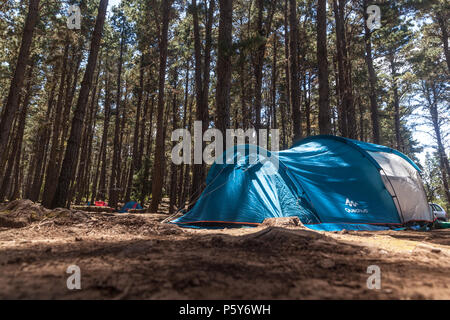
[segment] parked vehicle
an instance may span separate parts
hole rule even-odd
[[[446,213],[444,209],[439,205],[434,203],[431,203],[429,204],[435,218],[442,221],[448,221]]]

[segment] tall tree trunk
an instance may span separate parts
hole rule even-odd
[[[231,61],[232,51],[232,24],[233,2],[232,0],[219,0],[220,17],[219,22],[218,50],[217,65],[217,76],[216,99],[216,127],[223,133],[223,152],[226,148],[226,129],[229,129],[230,125],[230,110],[231,104],[230,97],[231,83],[232,65]]]
[[[143,174],[143,183],[141,195],[141,202],[144,202],[146,196],[150,194],[152,187],[152,183],[150,179],[150,173],[151,159],[152,149],[153,127],[153,118],[155,106],[155,97],[156,96],[152,95],[151,100],[150,112],[149,121],[149,127],[147,137],[146,147],[145,154],[145,158]],[[147,94],[147,104],[150,94]]]
[[[305,109],[306,129],[306,136],[310,136],[311,134],[311,71],[310,73],[309,71],[304,73],[303,79],[304,89],[304,103]]]
[[[90,103],[87,111],[88,115],[84,128],[82,138],[80,158],[78,166],[78,171],[77,175],[75,188],[76,194],[76,198],[75,203],[80,204],[81,203],[86,187],[87,182],[86,177],[90,167],[91,157],[91,147],[93,132],[93,124],[95,120],[97,109],[98,104],[97,103],[97,91],[101,66],[99,66],[92,90]],[[101,57],[100,55],[99,61],[101,61]]]
[[[450,71],[450,57],[448,39],[449,39],[448,28],[448,11],[441,10],[443,11],[436,12],[436,19],[441,31],[441,37],[445,56],[448,68],[449,73]]]
[[[140,169],[142,159],[140,151],[140,144],[139,135],[141,123],[142,103],[143,90],[144,76],[144,72],[143,63],[144,57],[142,53],[140,64],[139,89],[138,87],[138,101],[136,110],[135,121],[134,133],[133,138],[133,143],[132,160],[130,166],[126,192],[125,201],[128,202],[131,197],[131,194],[133,183],[134,172]],[[142,137],[140,141],[143,141]]]
[[[128,94],[128,77],[125,80],[125,87],[124,100],[122,106],[122,112],[120,128],[119,143],[119,154],[117,174],[118,184],[117,182],[118,187],[117,198],[121,200],[124,198],[126,190],[125,191],[126,186],[126,182],[128,175],[126,174],[130,172],[127,169],[128,163],[127,158],[123,156],[125,152],[123,145],[129,145],[128,138],[129,140],[129,134],[126,135],[126,140],[124,144],[125,122],[127,118]],[[121,160],[124,159],[124,161]]]
[[[255,106],[254,104],[255,112],[255,129],[258,130],[261,128],[261,120],[262,98],[262,77],[263,63],[265,47],[265,41],[263,33],[263,20],[264,0],[257,0],[257,11],[258,9],[256,25],[257,24],[258,41],[261,42],[256,50],[255,55],[256,55],[254,63],[255,87]]]
[[[292,112],[293,130],[293,141],[299,141],[302,137],[302,128],[300,104],[300,87],[298,73],[298,32],[297,9],[296,0],[289,0],[289,23],[290,27],[289,42],[289,60],[290,82],[290,103]]]
[[[15,167],[15,171],[18,172],[19,168],[22,146],[24,131],[26,124],[26,117],[30,101],[32,94],[32,84],[33,80],[32,78],[34,66],[34,63],[29,66],[27,76],[27,80],[26,93],[23,99],[22,105],[18,119],[18,123],[16,132],[14,140],[14,148],[12,148],[11,152],[1,185],[0,190],[0,202],[2,202],[7,194],[7,191],[10,186],[11,182],[11,177],[14,177],[13,167]]]
[[[431,119],[433,126],[435,134],[436,141],[440,163],[440,167],[444,189],[445,194],[447,199],[447,202],[450,203],[450,191],[449,187],[450,171],[450,166],[448,158],[445,149],[442,136],[441,127],[441,121],[438,110],[437,91],[435,84],[431,83],[432,84],[427,85],[427,97]]]
[[[185,178],[186,171],[189,176],[188,164],[183,164],[180,169],[180,173],[179,176],[181,181],[178,185],[178,200],[177,207],[184,209],[186,199],[184,196],[184,191],[188,182]],[[190,60],[188,60],[186,64],[185,79],[185,90],[184,94],[183,113],[183,119],[182,128],[186,130],[186,126],[190,127],[190,125],[187,121],[188,112],[189,90],[189,84]]]
[[[57,160],[58,166],[58,172],[60,172],[64,155],[66,142],[70,127],[70,119],[72,104],[77,86],[81,62],[83,56],[81,46],[73,52],[72,61],[72,65],[70,73],[67,78],[65,99],[63,115],[62,124],[62,130],[58,152]],[[72,77],[72,73],[73,75],[73,80]]]
[[[378,115],[379,110],[377,98],[377,76],[374,68],[373,61],[372,53],[371,32],[366,23],[364,23],[364,27],[365,33],[364,32],[365,42],[365,49],[366,53],[365,58],[368,70],[369,80],[369,91],[370,105],[372,126],[373,136],[373,142],[379,145],[380,141],[380,136],[379,113]],[[368,15],[366,9],[368,4],[368,0],[363,0],[363,9],[364,21],[368,21]]]
[[[162,25],[159,44],[159,84],[158,95],[157,118],[156,149],[155,147],[155,159],[153,167],[152,192],[152,200],[150,208],[152,212],[157,212],[162,196],[162,191],[164,175],[163,176],[164,168],[164,122],[163,124],[164,116],[164,94],[167,59],[168,49],[167,51],[168,38],[169,16],[171,8],[171,0],[162,0]]]
[[[264,0],[257,0],[257,6],[258,10],[257,17],[257,29],[259,45],[256,49],[254,63],[255,87],[255,129],[257,130],[261,128],[262,95],[263,70],[264,64],[264,58],[266,50],[267,38],[271,30],[271,25],[274,12],[274,8],[275,2],[271,2],[271,7],[265,21],[263,21],[264,5],[265,4]]]
[[[390,64],[392,81],[392,86],[394,101],[394,123],[396,142],[396,148],[401,151],[404,151],[401,138],[401,134],[400,111],[400,105],[398,89],[397,78],[397,72],[395,62],[395,58],[393,52],[388,56]]]
[[[199,27],[198,9],[196,0],[192,0],[193,13],[194,35],[195,81],[196,103],[196,120],[202,121],[202,134],[207,130],[209,121],[208,102],[210,67],[211,35],[212,22],[214,6],[214,1],[210,0],[208,12],[208,16],[206,25],[205,44],[205,58],[202,66],[201,41]],[[205,167],[203,162],[200,164],[193,164],[192,169],[193,178],[191,192],[191,203],[194,203],[196,199],[202,191],[206,176]],[[204,144],[202,140],[202,149],[203,151]]]
[[[348,137],[354,139],[357,137],[355,110],[353,98],[351,75],[351,62],[348,56],[347,45],[345,19],[345,10],[346,0],[333,1],[333,8],[336,24],[336,40],[338,72],[338,91],[339,95],[338,110],[339,116],[338,120],[339,124],[339,130],[342,136]]]
[[[85,73],[80,90],[77,104],[75,109],[69,138],[54,198],[51,208],[70,206],[68,202],[69,191],[70,185],[74,177],[79,153],[83,123],[85,117],[86,107],[88,101],[90,88],[92,83],[98,56],[106,14],[108,4],[108,0],[101,0],[99,6],[98,13],[94,30],[92,36],[90,51]]]
[[[2,111],[2,116],[0,120],[0,150],[6,150],[10,134],[10,131],[14,118],[19,107],[19,103],[20,93],[22,89],[25,74],[25,70],[28,63],[28,60],[33,37],[34,30],[39,18],[39,6],[40,0],[30,0],[29,3],[27,16],[25,22],[22,38],[22,41],[13,78],[11,82],[8,96],[4,107]]]
[[[173,214],[174,210],[175,210],[178,202],[177,202],[178,178],[178,166],[173,162],[171,163],[170,178],[170,190],[169,195],[170,193],[169,208],[169,214]],[[178,107],[178,103],[177,90],[176,90],[178,83],[178,71],[176,67],[172,70],[173,76],[173,82],[172,87],[174,88],[173,92],[172,105],[172,125],[173,129],[177,128],[179,119],[178,114],[179,110]],[[175,147],[178,142],[174,141],[172,143],[172,147]]]
[[[51,116],[53,111],[55,91],[57,83],[57,73],[55,72],[52,77],[49,90],[49,96],[47,106],[46,116],[46,120],[43,126],[39,128],[38,133],[38,140],[35,149],[35,153],[36,161],[33,170],[33,178],[31,187],[26,197],[33,201],[38,201],[40,195],[42,183],[43,176],[43,172],[45,168],[45,158],[51,131],[50,125],[51,121]],[[56,71],[59,67],[55,66]]]
[[[342,29],[341,24],[342,24],[338,5],[337,0],[333,0],[333,8],[335,20],[336,46],[336,62],[337,66],[336,71],[336,85],[337,95],[338,123],[339,131],[342,136],[347,137],[348,135],[348,130],[346,113],[344,101],[345,90],[344,69],[342,46],[342,38],[343,36],[341,31]]]
[[[97,89],[98,83],[98,77],[96,81],[97,84],[94,90],[92,101],[91,110],[94,116],[91,116],[91,120],[89,128],[88,136],[87,159],[86,167],[84,171],[83,182],[82,196],[84,196],[88,202],[89,197],[90,181],[92,169],[91,164],[94,160],[92,155],[93,149],[93,143],[97,121],[97,117],[99,110],[99,98],[100,94],[96,94],[102,92],[101,87],[99,90]],[[98,165],[95,171],[97,172]]]
[[[51,205],[56,187],[55,181],[58,177],[58,171],[59,167],[57,161],[56,163],[59,144],[59,140],[62,118],[63,96],[64,92],[65,78],[67,75],[67,65],[69,46],[69,40],[67,37],[63,55],[58,97],[53,125],[53,132],[49,160],[47,166],[42,205],[49,208]]]
[[[136,119],[134,135],[133,156],[133,171],[137,171],[140,170],[142,163],[142,157],[144,142],[145,122],[146,114],[146,108],[141,118],[144,84],[144,77],[145,73],[144,64],[144,54],[142,54],[140,65],[139,87],[138,90],[138,99],[136,115]],[[139,136],[141,132],[143,136]]]
[[[111,173],[109,185],[109,206],[113,208],[117,206],[119,190],[118,191],[119,186],[118,183],[120,175],[120,131],[121,103],[122,89],[121,87],[122,83],[121,79],[122,75],[123,60],[125,35],[124,30],[124,26],[122,26],[120,44],[120,51],[118,63],[117,86],[116,104],[115,113],[115,129],[114,133],[113,154]]]
[[[92,185],[91,199],[90,201],[93,206],[97,198],[99,180],[101,169],[100,169],[102,153],[103,151],[104,145],[103,140],[100,145],[100,147],[99,151],[97,155],[97,162],[95,169],[95,173]]]
[[[329,102],[329,92],[328,69],[327,39],[327,37],[326,0],[318,0],[317,13],[317,58],[318,64],[319,98],[318,104],[319,108],[319,129],[321,134],[331,134],[331,116]]]
[[[277,32],[275,29],[273,36],[273,52],[272,67],[271,90],[271,116],[272,122],[271,120],[270,128],[278,129],[277,116],[277,80],[278,72],[277,68],[278,50],[278,39]]]
[[[239,62],[239,72],[240,94],[240,98],[242,113],[242,123],[243,129],[248,129],[250,125],[250,113],[247,106],[247,82],[246,71],[247,73],[246,64],[246,55],[243,49],[240,53]]]
[[[281,110],[281,121],[283,137],[282,141],[283,149],[288,147],[288,138],[287,136],[288,130],[287,121],[289,118],[288,114],[289,114],[291,109],[290,102],[290,74],[289,67],[290,69],[289,62],[289,29],[288,31],[289,23],[289,14],[288,1],[290,0],[285,0],[284,9],[284,40],[285,70],[285,105],[281,106],[283,110]]]
[[[104,120],[102,138],[101,163],[102,162],[100,173],[100,176],[97,199],[104,201],[106,197],[107,192],[106,187],[107,183],[106,179],[106,174],[108,163],[107,152],[109,127],[111,115],[111,106],[110,83],[110,77],[108,71],[106,71],[105,95],[104,108]]]

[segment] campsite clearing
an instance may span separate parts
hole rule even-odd
[[[450,299],[450,230],[436,230],[429,232],[403,231],[345,231],[330,233],[313,231],[297,225],[271,223],[255,228],[208,230],[189,229],[160,223],[167,216],[163,214],[111,214],[89,213],[82,218],[60,217],[34,222],[25,226],[0,227],[0,299],[18,298],[57,299],[129,299],[136,298],[159,299]],[[67,290],[66,281],[69,276],[66,271],[71,264],[81,268],[81,290]],[[367,289],[367,269],[372,264],[381,268],[381,290]]]

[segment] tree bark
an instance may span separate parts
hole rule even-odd
[[[298,73],[298,30],[297,11],[296,0],[289,0],[289,23],[290,27],[289,40],[289,60],[290,82],[290,103],[292,112],[293,130],[293,141],[296,142],[302,138],[302,126],[300,104],[300,89]]]
[[[47,165],[46,176],[44,186],[43,200],[42,203],[45,207],[50,207],[53,200],[54,193],[56,189],[56,185],[55,181],[58,177],[58,171],[59,167],[57,162],[57,158],[59,143],[59,139],[61,128],[62,116],[63,98],[65,79],[67,75],[67,65],[69,45],[69,41],[67,37],[62,62],[58,97],[53,125],[53,132],[49,160]]]
[[[277,81],[278,71],[277,67],[278,51],[278,39],[277,32],[276,29],[273,35],[273,50],[272,67],[271,90],[271,119],[270,128],[278,129],[277,116]]]
[[[430,83],[429,86],[427,83],[427,97],[431,119],[435,133],[436,141],[440,163],[440,167],[444,189],[445,194],[447,199],[447,202],[450,203],[450,191],[449,187],[450,171],[450,166],[445,149],[442,137],[441,126],[441,121],[439,116],[438,107],[436,87],[434,83]]]
[[[70,135],[67,146],[53,202],[51,208],[62,207],[70,207],[68,200],[70,185],[74,177],[78,158],[81,137],[86,108],[87,103],[97,61],[101,38],[102,38],[103,27],[105,20],[108,0],[101,0],[99,7],[95,27],[92,36],[90,51],[85,73],[81,86],[77,104],[74,113]]]
[[[140,149],[140,141],[143,141],[143,139],[139,140],[139,135],[141,123],[142,103],[143,88],[144,78],[144,74],[143,61],[144,57],[142,54],[140,65],[140,70],[138,94],[138,101],[136,110],[135,121],[134,133],[133,138],[133,143],[132,160],[130,166],[129,174],[127,184],[127,188],[126,192],[125,201],[128,202],[131,196],[131,189],[133,185],[133,179],[135,171],[140,169],[142,159]]]
[[[153,167],[152,192],[152,200],[150,208],[152,212],[157,212],[162,196],[162,190],[164,175],[163,176],[164,168],[164,128],[163,128],[165,96],[164,95],[167,58],[168,50],[167,51],[168,37],[169,18],[171,7],[171,0],[162,0],[162,25],[159,44],[159,86],[158,95],[157,118],[157,131],[156,138],[155,159]]]
[[[106,187],[107,183],[106,178],[106,174],[108,163],[107,154],[108,136],[109,128],[111,113],[111,104],[110,85],[109,80],[110,82],[110,77],[108,71],[106,71],[105,95],[104,108],[104,120],[102,138],[101,161],[102,162],[100,174],[100,178],[98,190],[98,194],[96,195],[96,199],[105,200],[107,192]]]
[[[380,136],[379,113],[378,115],[379,110],[377,98],[377,76],[373,64],[372,50],[371,37],[371,32],[366,23],[364,23],[365,36],[365,49],[366,53],[365,58],[368,70],[369,80],[369,89],[370,105],[372,126],[373,136],[373,142],[380,145]],[[364,0],[363,13],[364,21],[367,21],[368,15],[366,12],[368,1]]]
[[[2,111],[2,116],[0,120],[0,150],[6,150],[10,134],[10,131],[14,118],[19,107],[19,103],[20,93],[22,89],[24,80],[26,66],[27,66],[34,30],[39,18],[39,6],[40,0],[30,0],[29,3],[27,16],[25,22],[20,50],[19,53],[13,78],[11,82],[8,96],[4,107]]]
[[[392,86],[394,101],[394,125],[396,141],[396,149],[403,152],[403,146],[401,138],[401,133],[400,110],[400,105],[398,89],[397,78],[398,74],[397,73],[394,54],[390,54],[389,59],[391,71],[392,82]]]
[[[26,117],[30,101],[32,94],[32,85],[33,79],[32,79],[34,64],[31,64],[28,69],[27,77],[27,82],[26,93],[23,99],[22,106],[18,117],[18,121],[17,128],[14,140],[14,147],[9,157],[8,162],[1,185],[0,190],[0,202],[3,202],[11,183],[11,177],[14,176],[13,168],[15,167],[15,171],[18,172],[19,168],[22,146],[24,131],[26,124]]]
[[[448,68],[449,73],[450,71],[450,57],[448,40],[449,38],[447,20],[448,22],[448,11],[446,12],[437,12],[436,15],[436,19],[439,26],[441,30],[441,36],[443,47],[444,53],[446,60]]]
[[[208,16],[206,25],[205,44],[205,58],[202,66],[201,41],[199,27],[198,9],[196,0],[192,0],[194,32],[194,47],[195,69],[194,67],[195,79],[196,105],[196,120],[202,121],[202,134],[207,130],[209,121],[208,100],[210,73],[210,68],[211,34],[212,22],[214,6],[214,1],[210,0],[208,12]],[[190,199],[191,199],[190,203],[193,204],[202,191],[206,177],[205,166],[203,162],[200,164],[193,164],[192,169],[193,178]],[[204,144],[202,140],[202,149],[203,151]]]
[[[178,185],[177,187],[178,181],[178,166],[173,162],[171,163],[170,178],[170,187],[169,214],[173,214],[174,211],[178,203],[177,201],[178,193],[177,195]],[[176,67],[172,70],[173,76],[172,82],[173,81],[172,87],[174,88],[172,100],[172,126],[174,129],[178,127],[178,123],[179,119],[178,114],[179,110],[178,109],[178,99],[176,90],[178,82],[178,71]],[[172,147],[175,147],[178,142],[174,141],[172,143]]]
[[[181,180],[178,186],[178,200],[177,207],[184,209],[186,200],[185,194],[186,186],[189,182],[188,180],[189,172],[189,164],[183,164],[180,169],[180,172],[179,176]],[[189,83],[190,61],[188,60],[186,64],[185,79],[185,87],[183,109],[183,121],[182,125],[183,129],[187,129],[190,133],[190,124],[187,120],[188,113],[189,93]]]
[[[50,126],[51,120],[51,116],[53,111],[54,103],[55,90],[57,85],[57,75],[55,71],[52,77],[49,90],[49,96],[47,105],[46,118],[45,122],[43,126],[39,128],[38,133],[38,140],[34,151],[36,159],[34,166],[32,184],[29,192],[27,198],[35,202],[39,200],[41,189],[43,176],[43,172],[45,168],[45,162],[46,150],[48,147],[48,142],[50,138],[51,129]],[[56,70],[60,67],[55,66]]]
[[[113,208],[117,206],[119,190],[118,191],[119,186],[118,183],[120,175],[120,130],[121,104],[122,90],[121,86],[122,82],[121,79],[122,73],[125,36],[124,30],[124,26],[122,26],[121,34],[120,47],[120,51],[118,63],[117,86],[116,104],[115,113],[115,129],[114,134],[113,155],[111,173],[109,185],[109,206]]]
[[[317,13],[317,52],[318,70],[319,92],[319,99],[318,103],[319,109],[319,129],[321,134],[331,134],[331,118],[329,102],[329,92],[328,69],[327,39],[327,31],[326,8],[327,0],[318,0]]]
[[[91,153],[92,137],[94,133],[93,126],[96,116],[98,103],[97,98],[98,98],[97,93],[100,71],[100,65],[99,67],[95,79],[91,95],[91,98],[88,109],[88,116],[84,128],[82,138],[80,160],[79,160],[77,177],[75,181],[76,198],[75,203],[80,204],[85,194],[86,184],[88,184],[87,177],[90,168],[91,158]],[[101,56],[99,60],[101,62]]]
[[[230,125],[230,112],[231,102],[230,97],[232,68],[231,57],[233,52],[232,49],[232,24],[233,2],[232,0],[219,0],[220,17],[219,22],[218,50],[217,63],[217,76],[216,99],[216,128],[222,132],[223,136],[223,152],[226,148],[226,129],[229,129]]]

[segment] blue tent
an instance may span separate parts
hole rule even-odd
[[[119,212],[120,213],[125,213],[132,209],[142,209],[142,206],[138,203],[134,201],[129,201],[131,202],[128,202],[123,206]]]
[[[405,155],[388,147],[332,136],[315,136],[304,139],[286,151],[270,152],[254,146],[238,146],[224,153],[223,164],[216,163],[211,167],[206,181],[207,186],[191,211],[172,222],[181,226],[200,227],[256,226],[268,218],[297,216],[305,226],[313,229],[331,231],[346,229],[351,230],[379,230],[415,222],[433,222],[432,214],[429,208],[420,176],[420,169]],[[255,147],[261,155],[265,151],[267,156],[256,156],[251,152]]]

